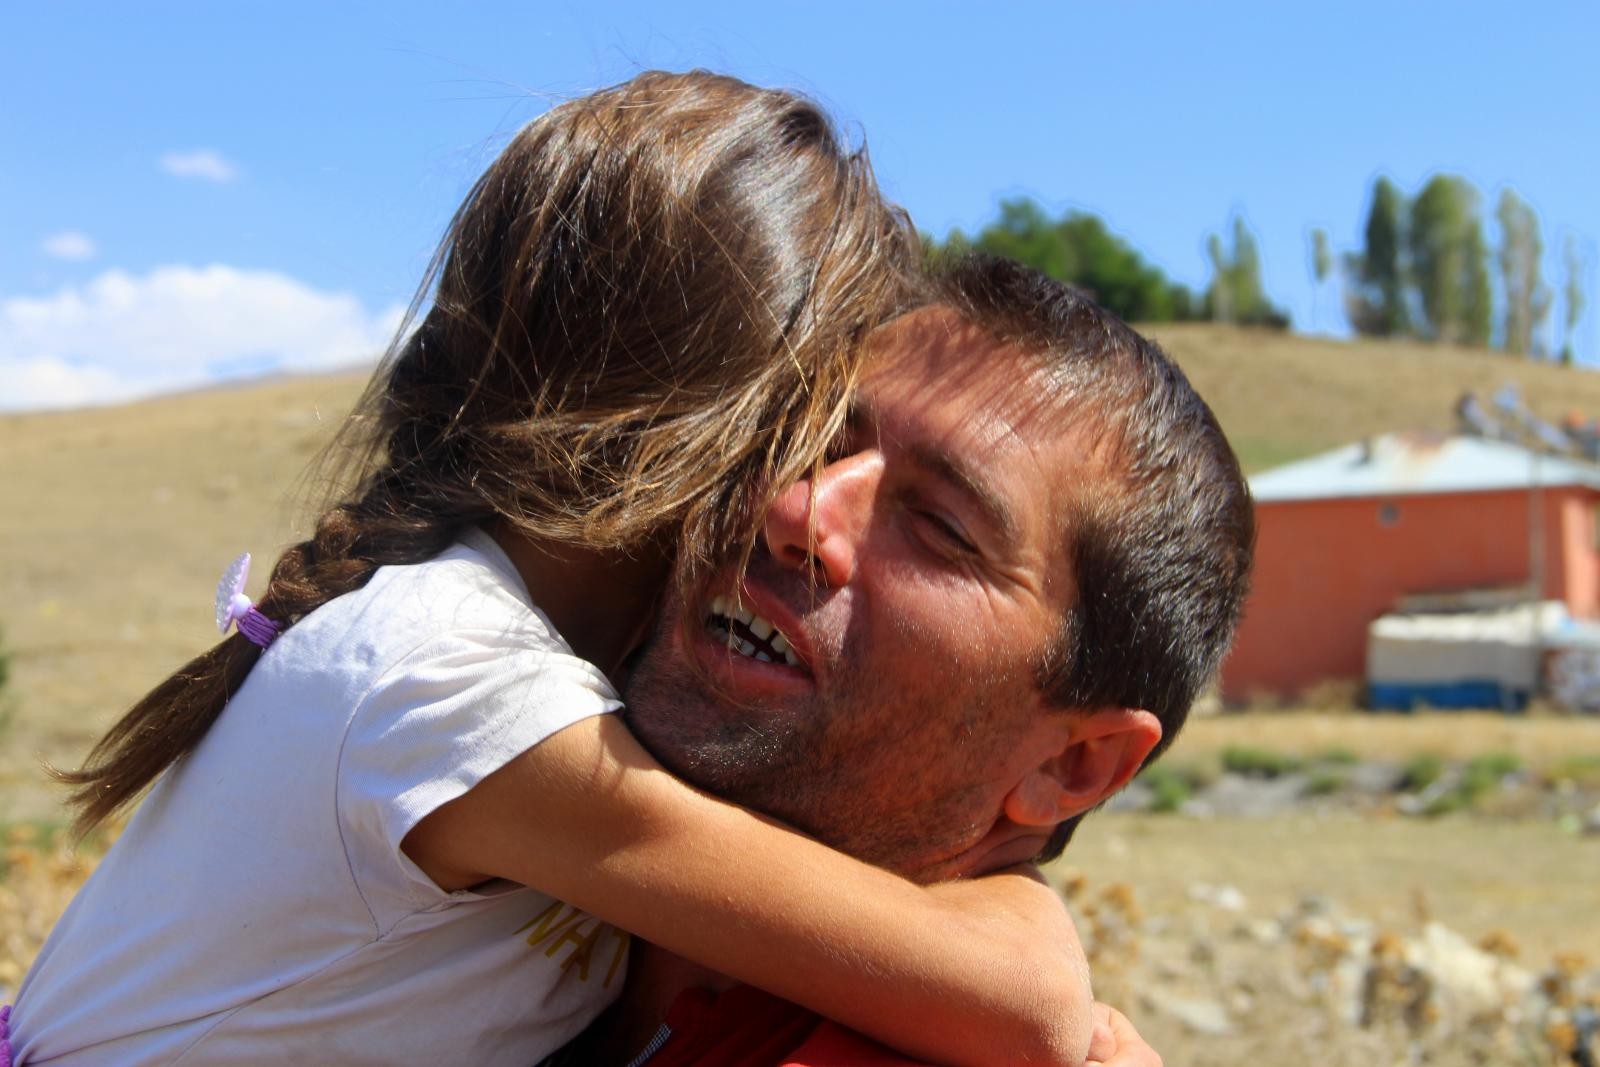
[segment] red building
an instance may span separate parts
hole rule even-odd
[[[1600,617],[1600,552],[1597,548],[1596,506],[1600,503],[1600,468],[1574,460],[1541,454],[1503,442],[1461,436],[1391,434],[1269,471],[1250,480],[1260,527],[1253,583],[1236,644],[1222,671],[1223,695],[1232,700],[1260,693],[1291,696],[1322,680],[1364,678],[1368,625],[1406,595],[1501,587],[1537,588],[1542,598],[1563,601],[1575,618]]]

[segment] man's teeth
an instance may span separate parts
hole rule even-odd
[[[770,621],[733,602],[729,596],[717,596],[710,602],[708,626],[726,635],[730,646],[741,655],[767,662],[782,662],[795,668],[801,665],[789,642]]]

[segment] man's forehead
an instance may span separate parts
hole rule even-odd
[[[858,402],[858,426],[896,440],[902,456],[965,491],[1021,551],[1057,559],[1050,571],[1067,565],[1061,555],[1072,540],[1085,491],[1104,483],[1106,443],[1096,431],[1100,420],[1084,417],[1079,404],[1065,395],[1046,355],[1005,343],[946,307],[931,307],[898,319],[875,344]]]
[[[1035,446],[1059,437],[1071,426],[1065,398],[1051,370],[1048,356],[1001,340],[947,306],[935,305],[908,313],[885,327],[873,341],[861,392],[861,408],[876,412],[891,407],[902,412],[929,415],[960,430],[966,448],[982,453],[999,442],[984,435],[1006,434],[1023,435]]]
[[[996,362],[1007,357],[1020,360],[1024,353],[1019,349],[1005,344],[991,333],[966,318],[956,309],[946,305],[930,305],[905,313],[882,327],[871,341],[872,357],[870,364],[880,366],[919,361],[950,369],[963,364]]]

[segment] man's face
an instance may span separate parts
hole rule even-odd
[[[843,850],[910,875],[930,878],[1018,862],[1036,853],[1048,831],[1011,826],[999,813],[1010,786],[1047,752],[1064,712],[1044,707],[1036,672],[1075,597],[1066,525],[1069,497],[1093,476],[1092,437],[1067,426],[1032,360],[996,344],[942,308],[908,315],[887,332],[862,388],[860,414],[842,447],[815,484],[800,483],[778,497],[740,590],[730,575],[713,584],[709,603],[669,603],[627,686],[628,723],[644,744],[673,772],[717,794],[779,818]]]

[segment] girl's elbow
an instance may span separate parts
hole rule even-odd
[[[1061,1005],[1048,1019],[1041,1019],[1019,1034],[1019,1046],[1011,1057],[1003,1062],[1047,1065],[1051,1067],[1083,1067],[1089,1050],[1092,1027],[1088,1011],[1081,1012],[1081,1019],[1076,1005]]]
[[[1085,968],[1057,957],[1032,964],[1033,974],[1022,979],[1024,987],[1033,989],[1033,994],[1025,999],[1014,1028],[1016,1045],[1008,1062],[1049,1065],[1053,1067],[1082,1067],[1087,1057],[1093,1032],[1093,998]]]

